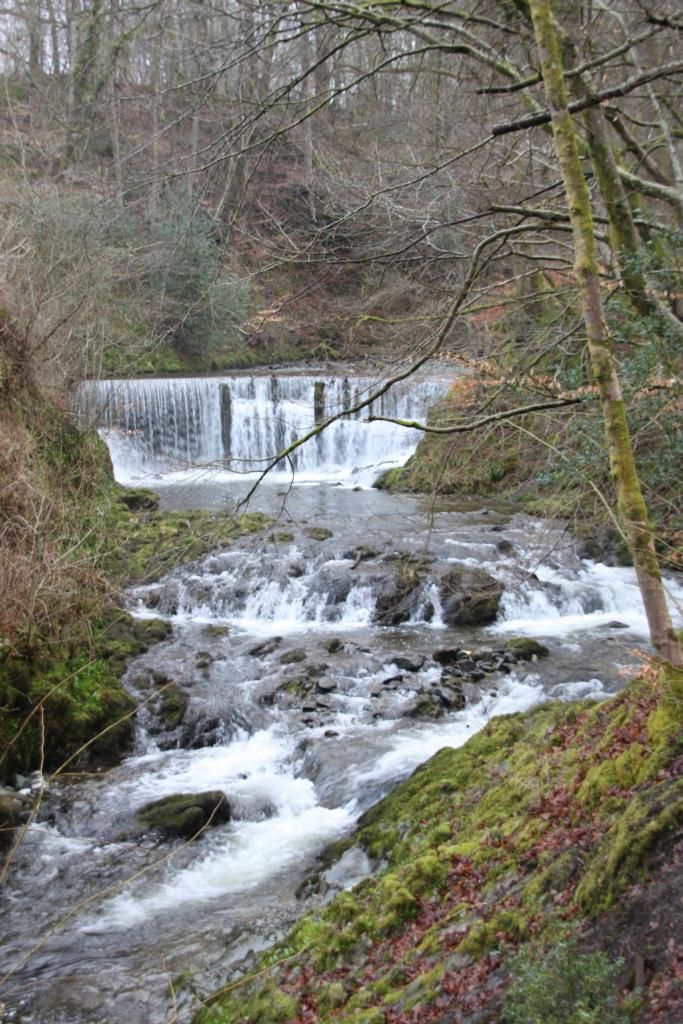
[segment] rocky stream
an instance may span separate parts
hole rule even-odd
[[[522,710],[549,697],[598,697],[619,688],[622,669],[647,642],[644,616],[632,570],[584,560],[565,524],[534,521],[513,507],[390,495],[370,487],[379,472],[408,458],[418,436],[387,423],[365,424],[360,416],[342,419],[268,476],[248,505],[271,515],[273,526],[128,593],[132,613],[169,619],[173,636],[130,663],[125,683],[141,704],[135,755],[104,774],[56,779],[44,790],[40,814],[18,853],[3,901],[3,1020],[37,1024],[156,1024],[188,1020],[199,997],[222,983],[249,953],[270,943],[311,901],[324,900],[377,868],[358,847],[322,867],[319,858],[326,845],[352,829],[357,816],[440,747],[460,745],[494,715]],[[155,487],[165,508],[235,509],[269,455],[370,386],[358,378],[264,376],[97,384],[81,392],[81,415],[93,410],[109,443],[118,480]],[[425,379],[383,399],[383,414],[420,419],[445,385]],[[683,590],[669,581],[680,602]]]

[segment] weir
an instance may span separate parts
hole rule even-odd
[[[279,453],[313,427],[358,405],[377,391],[377,383],[369,378],[302,375],[236,376],[227,377],[87,381],[79,386],[76,401],[81,421],[97,427],[109,440],[117,476],[124,479],[136,471],[169,472],[195,466],[211,466],[237,474],[261,470]],[[283,469],[310,476],[341,477],[376,467],[377,471],[404,461],[416,447],[420,432],[386,422],[365,422],[371,414],[424,422],[429,409],[445,391],[444,383],[410,380],[396,385],[362,411],[348,414],[328,425],[316,438],[288,456]]]

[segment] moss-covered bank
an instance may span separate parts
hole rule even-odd
[[[497,718],[459,750],[443,749],[361,819],[356,833],[326,853],[330,861],[356,842],[384,865],[381,872],[302,920],[280,944],[262,956],[251,977],[231,983],[207,1000],[196,1024],[269,1024],[279,1022],[394,1024],[401,1022],[492,1022],[506,1019],[501,1010],[514,968],[506,957],[522,946],[555,949],[559,936],[573,958],[581,948],[592,965],[600,949],[610,963],[622,957],[625,965],[613,971],[613,991],[604,994],[618,1020],[659,1021],[651,998],[676,962],[671,950],[683,943],[683,927],[674,910],[669,931],[654,926],[668,908],[646,906],[666,870],[683,871],[680,841],[683,824],[683,674],[663,670],[647,672],[616,698],[596,705],[550,703],[526,713]],[[636,993],[620,991],[633,987],[633,951],[649,964],[648,989]],[[645,904],[644,914],[629,920],[629,909],[638,899]],[[683,990],[678,979],[670,997],[683,1007]],[[617,925],[611,916],[619,902],[622,917]]]
[[[82,542],[81,551],[100,584],[82,594],[78,618],[63,622],[59,636],[20,635],[0,648],[0,781],[40,767],[52,772],[68,760],[73,765],[112,764],[128,750],[133,736],[133,717],[136,705],[120,681],[128,660],[168,636],[172,628],[165,621],[135,621],[118,607],[119,588],[139,581],[155,579],[172,567],[265,526],[266,518],[257,513],[236,518],[209,512],[159,512],[155,494],[147,491],[127,491],[108,482],[93,501],[81,508],[78,527]]]
[[[0,782],[39,766],[52,771],[78,754],[78,764],[110,763],[125,751],[132,735],[133,702],[119,681],[128,659],[169,634],[165,622],[136,623],[120,610],[120,594],[125,585],[157,577],[177,565],[265,525],[263,515],[234,517],[204,511],[160,513],[157,496],[150,491],[128,490],[115,485],[107,447],[95,434],[80,430],[57,396],[38,386],[23,337],[0,312],[0,484]]]

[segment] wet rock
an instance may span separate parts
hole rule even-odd
[[[437,686],[431,690],[433,697],[441,703],[446,708],[450,710],[462,710],[466,704],[466,700],[463,692],[461,688]]]
[[[416,655],[412,656],[406,655],[399,655],[391,658],[392,662],[401,670],[409,672],[418,672],[424,666],[426,659],[424,655]]]
[[[288,651],[281,655],[278,660],[280,664],[285,665],[300,663],[307,660],[307,652],[303,649],[299,648]]]
[[[476,669],[476,663],[472,657],[466,652],[463,651],[459,653],[456,664],[463,673],[470,673]]]
[[[333,532],[328,528],[312,526],[314,527],[306,527],[303,531],[306,536],[313,540],[322,541],[329,539],[333,537]]]
[[[162,692],[159,704],[158,711],[166,727],[172,729],[177,728],[182,722],[187,709],[188,699],[185,693],[177,686],[173,684],[169,684],[167,688]]]
[[[380,552],[375,549],[365,545],[359,545],[359,546],[344,553],[342,558],[354,561],[356,565],[363,561],[370,560],[379,557]]]
[[[306,667],[306,675],[309,680],[317,681],[318,679],[323,677],[329,666],[326,662],[320,662],[318,663],[313,663]]]
[[[299,562],[293,562],[288,566],[287,573],[290,578],[299,578],[303,576],[305,572],[304,566]]]
[[[465,673],[461,669],[455,665],[445,665],[442,670],[442,677],[452,678],[456,679],[460,679],[465,677]]]
[[[491,687],[489,683],[483,686],[479,683],[469,680],[462,680],[459,684],[459,688],[462,693],[465,705],[472,705],[481,701],[484,696],[496,696],[498,691],[495,687]]]
[[[497,615],[503,590],[503,584],[482,570],[463,566],[459,566],[450,570],[442,576],[440,583],[440,594],[443,611],[443,620],[448,625],[483,625],[494,621]]]
[[[224,721],[215,715],[208,718],[199,718],[181,727],[178,744],[181,748],[198,749],[205,747],[217,746],[226,742],[226,729]],[[167,748],[168,744],[159,745]]]
[[[18,830],[22,827],[29,817],[31,805],[31,799],[29,795],[20,794],[10,789],[0,788],[0,849],[9,848],[13,843]]]
[[[549,655],[549,650],[546,646],[531,638],[523,637],[517,637],[508,641],[507,646],[509,651],[517,660],[526,661],[532,661]]]
[[[248,655],[255,657],[263,657],[273,653],[282,642],[283,637],[274,637],[255,646],[248,651]]]
[[[208,668],[214,660],[213,656],[210,652],[204,651],[200,651],[195,654],[195,664],[197,668]]]
[[[456,663],[459,657],[463,652],[458,648],[442,648],[433,652],[432,656],[433,660],[442,665],[452,665]]]
[[[514,552],[514,545],[508,539],[502,539],[497,542],[496,546],[499,553],[507,555]]]
[[[316,687],[320,693],[330,693],[337,689],[337,683],[332,679],[325,678],[317,680]]]
[[[338,638],[333,638],[324,642],[322,646],[325,651],[330,654],[334,654],[343,650],[344,644],[342,640]]]
[[[218,637],[227,636],[231,630],[227,625],[209,624],[203,627],[201,631],[203,636],[210,637]]]
[[[443,716],[448,707],[437,697],[433,693],[421,695],[413,702],[406,706],[404,710],[404,717],[415,718],[437,719]]]
[[[380,581],[379,590],[376,597],[374,621],[381,625],[398,625],[409,620],[413,612],[417,610],[420,598],[420,576],[417,570],[412,567],[403,568],[392,577],[386,577]]]
[[[628,624],[615,620],[606,623],[604,628],[617,629],[627,629],[629,628]]]
[[[353,580],[346,572],[340,573],[338,568],[321,568],[316,575],[315,586],[316,593],[326,595],[327,605],[342,604],[346,599],[351,589]]]
[[[146,805],[136,814],[140,824],[146,828],[172,836],[184,838],[193,838],[205,828],[228,822],[231,817],[231,806],[226,796],[222,791],[216,790],[197,793],[172,795]]]
[[[398,674],[386,678],[381,681],[381,686],[386,688],[387,687],[391,687],[395,688],[400,685],[404,682],[404,678],[402,674]]]

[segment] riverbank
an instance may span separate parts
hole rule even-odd
[[[165,637],[171,628],[165,623],[135,622],[122,609],[121,594],[128,585],[157,578],[169,569],[264,526],[266,517],[255,515],[237,517],[201,511],[161,512],[154,492],[121,488],[115,483],[107,446],[92,432],[78,429],[70,413],[36,384],[11,324],[2,320],[0,335],[0,428],[7,441],[0,463],[0,491],[3,519],[3,566],[0,582],[0,783],[36,770],[53,771],[65,764],[91,767],[120,759],[131,743],[135,704],[119,680],[129,659]]]
[[[387,471],[376,485],[394,493],[416,493],[514,501],[534,517],[567,519],[586,557],[614,564],[630,564],[628,552],[616,524],[602,422],[595,402],[531,413],[508,420],[498,420],[471,432],[424,435],[414,455],[401,467]],[[680,570],[683,566],[683,523],[680,512],[679,474],[672,468],[680,441],[680,414],[670,407],[668,397],[654,390],[632,402],[630,418],[640,477],[655,528],[658,551],[663,567]],[[442,429],[483,407],[488,413],[502,413],[506,408],[528,404],[529,396],[523,390],[501,397],[497,371],[483,362],[475,383],[469,375],[454,382],[447,396],[432,409],[428,425]]]
[[[206,998],[195,1024],[325,1024],[335,1022],[366,1024],[521,1022],[572,1022],[581,1008],[583,1021],[655,1024],[678,1020],[683,1011],[683,934],[676,904],[682,874],[683,787],[680,773],[683,674],[650,666],[618,696],[602,703],[548,703],[524,713],[495,718],[460,750],[443,749],[361,818],[355,833],[326,851],[317,885],[324,892],[351,852],[362,850],[376,872],[350,891],[338,893],[326,907],[304,917],[286,937],[262,956],[248,961],[218,991]]]

